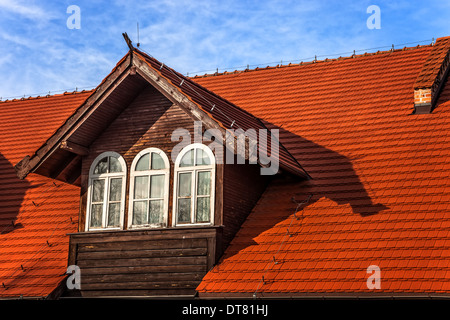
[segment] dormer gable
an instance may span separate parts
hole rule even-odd
[[[130,51],[124,56],[110,73],[70,118],[32,156],[26,156],[16,167],[17,175],[22,179],[32,172],[71,183],[79,184],[79,169],[80,157],[88,153],[88,148],[90,144],[136,97],[146,85],[150,84],[174,104],[178,105],[196,121],[201,121],[206,129],[214,129],[221,133],[222,137],[233,137],[224,141],[224,146],[233,153],[237,154],[237,136],[234,131],[239,130],[246,132],[250,129],[255,131],[262,130],[270,131],[259,119],[235,105],[201,86],[145,53],[131,46]],[[279,145],[279,161],[280,169],[303,178],[310,178],[294,157],[279,142],[275,136],[268,134],[266,145]],[[267,159],[256,159],[263,166],[267,166]],[[128,37],[124,34],[125,39],[130,44]],[[248,151],[244,157],[248,158]],[[255,135],[254,140],[259,139]]]

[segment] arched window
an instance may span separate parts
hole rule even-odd
[[[88,199],[87,211],[86,230],[93,230],[107,228],[122,228],[123,221],[125,185],[126,171],[126,165],[124,159],[118,154],[114,152],[105,152],[98,156],[92,163],[89,174]]]
[[[128,226],[132,228],[135,227],[162,227],[167,225],[168,198],[169,180],[169,172],[170,166],[169,161],[166,155],[163,151],[156,148],[148,148],[137,154],[131,166],[129,208]]]
[[[199,143],[195,143],[184,148],[177,157],[175,164],[174,193],[174,201],[173,210],[174,212],[173,225],[198,224],[213,224],[215,177],[215,158],[213,153],[210,148],[205,145]]]

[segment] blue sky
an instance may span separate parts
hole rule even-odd
[[[182,73],[191,75],[199,73],[239,69],[247,64],[252,67],[311,60],[316,54],[320,58],[331,57],[335,54],[349,55],[351,51],[382,47],[386,51],[392,44],[412,46],[423,40],[422,44],[430,43],[431,39],[450,35],[450,2],[434,0],[426,1],[384,1],[380,0],[362,1],[317,1],[291,0],[275,1],[263,0],[257,1],[233,0],[227,1],[205,0],[87,1],[50,1],[0,0],[0,95],[2,99],[74,90],[78,88],[93,88],[101,81],[128,50],[122,36],[126,31],[135,44],[137,41],[137,22],[140,26],[139,39],[143,50]],[[377,5],[380,9],[381,29],[368,29],[366,23],[371,14],[366,12],[369,5]],[[66,11],[71,4],[80,7],[80,29],[69,29],[66,23],[71,14]]]

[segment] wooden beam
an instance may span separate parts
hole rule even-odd
[[[81,169],[82,163],[81,156],[77,156],[69,165],[67,171],[63,172],[65,181],[70,184],[76,185],[76,181],[80,178],[81,174]]]
[[[58,164],[51,167],[51,171],[46,172],[45,175],[51,178],[52,179],[54,179],[62,181],[67,182],[64,177],[65,173],[71,165],[74,160],[74,159],[78,157],[76,154],[71,153],[67,154],[66,152],[66,156],[58,161]]]
[[[19,179],[23,179],[27,176],[29,172],[30,161],[30,157],[31,156],[27,155],[18,163],[16,164],[14,168]]]
[[[134,48],[132,44],[132,42],[128,36],[126,32],[121,34],[123,35],[123,36],[131,52],[132,50],[133,52]]]
[[[89,148],[85,147],[69,141],[65,140],[61,142],[60,147],[62,149],[73,153],[78,155],[85,156],[89,154]]]

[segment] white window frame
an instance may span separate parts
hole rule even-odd
[[[89,177],[87,197],[86,220],[85,227],[85,231],[119,230],[123,229],[123,225],[125,206],[126,181],[127,175],[127,167],[124,159],[119,153],[109,151],[108,152],[104,152],[97,156],[92,163],[89,172]],[[107,227],[107,205],[109,202],[109,192],[110,180],[114,178],[122,178],[121,202],[119,220],[119,227]],[[93,180],[105,179],[103,202],[102,223],[102,227],[90,227],[90,222],[92,206],[92,197],[93,187],[92,189]],[[94,174],[94,170],[100,160],[106,157],[116,157],[121,165],[123,170],[120,172],[112,173]]]
[[[214,225],[215,207],[215,174],[216,166],[214,153],[212,151],[208,146],[200,143],[194,143],[183,148],[178,155],[175,162],[173,192],[172,227],[193,226]],[[197,193],[197,173],[203,171],[211,171],[210,212],[210,222],[195,222],[195,217]],[[178,220],[178,174],[185,172],[192,172],[191,179],[191,222],[187,223],[178,223],[177,218]],[[196,153],[194,150],[194,166],[186,167],[180,167],[181,160],[185,154],[194,149],[202,149],[209,157],[211,164],[207,165],[195,166]]]
[[[139,152],[134,158],[131,166],[130,177],[129,202],[128,209],[128,229],[154,228],[163,227],[167,227],[168,217],[169,189],[170,167],[170,163],[168,158],[164,151],[157,148],[148,148]],[[149,177],[153,175],[164,175],[163,212],[163,224],[151,224],[133,225],[134,192],[135,178],[137,176],[147,176]],[[166,169],[154,170],[151,169],[143,171],[136,171],[135,168],[139,160],[143,156],[148,153],[155,153],[160,155],[164,162],[165,168]],[[151,155],[150,160],[151,162]],[[150,177],[149,180],[150,183]]]

